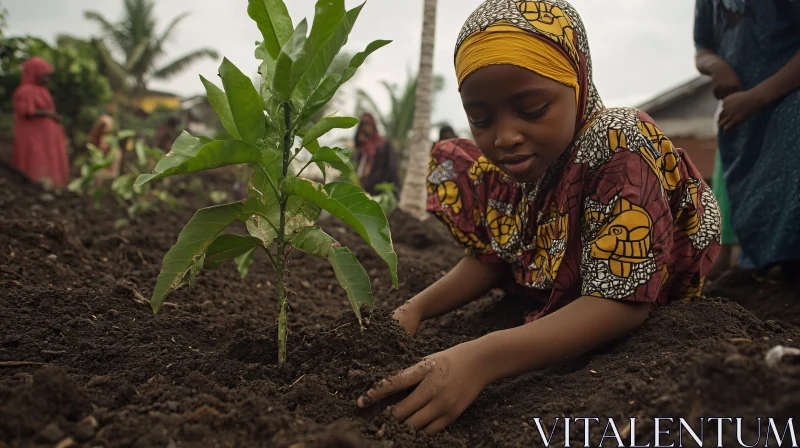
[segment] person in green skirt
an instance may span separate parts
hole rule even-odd
[[[722,164],[720,151],[718,147],[716,154],[714,169],[712,180],[712,189],[716,197],[720,212],[722,225],[721,232],[721,238],[722,248],[714,266],[709,273],[709,277],[715,277],[731,267],[733,263],[733,249],[737,242],[736,236],[730,224],[730,203],[725,184],[724,169]]]

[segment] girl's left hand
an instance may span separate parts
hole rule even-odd
[[[435,434],[441,431],[460,416],[490,382],[484,370],[477,360],[475,348],[465,343],[427,357],[422,361],[398,374],[383,380],[379,384],[357,400],[359,408],[370,407],[378,401],[399,392],[417,386],[409,396],[393,407],[391,414],[395,419],[429,435]]]
[[[723,102],[722,110],[719,117],[719,127],[727,132],[739,125],[743,122],[757,113],[764,107],[763,100],[751,91],[741,91],[728,95]]]

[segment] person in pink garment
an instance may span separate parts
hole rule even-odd
[[[23,63],[21,83],[14,93],[13,98],[14,120],[14,139],[12,165],[32,180],[47,182],[56,187],[65,187],[69,180],[69,170],[66,149],[66,137],[52,97],[46,86],[54,70],[51,64],[42,58],[32,57]]]

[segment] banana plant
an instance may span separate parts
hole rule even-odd
[[[393,284],[397,287],[397,256],[393,247],[388,221],[381,207],[360,188],[345,182],[317,183],[302,177],[303,171],[313,162],[324,172],[329,167],[344,172],[352,171],[351,154],[347,149],[321,146],[318,140],[331,130],[353,128],[358,119],[333,115],[312,122],[313,117],[329,102],[340,87],[352,78],[370,54],[390,43],[385,40],[376,40],[350,59],[349,64],[338,72],[328,73],[332,62],[345,44],[364,5],[345,10],[344,0],[318,0],[310,29],[306,19],[294,25],[283,0],[248,0],[248,13],[260,30],[264,40],[256,44],[255,55],[260,61],[258,90],[248,76],[225,58],[219,69],[222,88],[201,76],[209,100],[230,137],[224,140],[212,140],[183,133],[151,174],[139,176],[135,185],[142,185],[156,179],[244,163],[250,167],[247,199],[199,210],[181,232],[176,243],[165,255],[151,300],[152,309],[157,313],[169,293],[186,284],[193,285],[200,270],[214,270],[230,259],[236,263],[243,277],[248,273],[256,250],[263,250],[275,268],[278,312],[278,365],[286,362],[287,316],[287,256],[292,248],[329,261],[360,322],[362,306],[374,307],[370,279],[355,255],[315,224],[323,210],[352,227],[388,265]],[[293,160],[303,151],[310,153],[307,164],[295,174],[291,168]],[[223,233],[233,222],[245,222],[248,235]]]

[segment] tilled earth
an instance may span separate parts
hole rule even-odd
[[[428,355],[495,330],[521,324],[526,303],[496,292],[455,313],[426,323],[417,338],[410,338],[390,318],[390,311],[440,277],[463,256],[436,222],[419,223],[399,213],[391,217],[394,240],[400,259],[400,289],[392,290],[386,265],[357,236],[332,219],[322,225],[356,253],[372,277],[377,308],[369,317],[361,334],[344,295],[326,261],[298,255],[291,257],[289,362],[277,368],[274,324],[276,312],[274,273],[261,258],[243,281],[232,264],[200,276],[195,287],[174,292],[161,314],[154,317],[147,302],[164,255],[192,214],[188,209],[148,215],[119,230],[114,227],[125,211],[110,203],[96,210],[89,199],[67,194],[49,196],[5,166],[0,166],[0,447],[68,446],[93,447],[359,447],[542,446],[532,416],[551,423],[555,417],[642,418],[636,438],[647,441],[653,434],[653,417],[743,417],[745,434],[756,434],[756,417],[774,417],[779,422],[800,415],[800,365],[790,359],[769,368],[764,354],[776,345],[800,346],[800,292],[734,270],[710,286],[709,298],[670,306],[654,313],[645,326],[622,342],[583,358],[491,385],[447,432],[431,439],[392,422],[383,408],[357,411],[353,400],[377,380]],[[571,427],[571,443],[583,442],[583,427]],[[604,425],[591,428],[591,440],[599,443]],[[563,429],[555,432],[553,444],[564,446]],[[708,428],[703,438],[713,445],[717,434]]]

